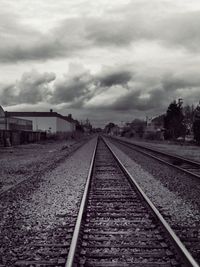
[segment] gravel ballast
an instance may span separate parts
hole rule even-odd
[[[155,204],[157,206],[162,208],[163,212],[166,216],[171,215],[178,224],[181,220],[182,223],[187,222],[185,223],[192,222],[197,222],[200,218],[200,211],[196,209],[192,204],[188,202],[188,203],[178,195],[171,191],[166,187],[150,173],[143,169],[144,168],[133,160],[127,155],[113,144],[108,141],[113,150],[125,166],[145,192],[148,196]]]
[[[115,138],[120,139],[131,143],[149,147],[153,149],[160,150],[160,151],[168,153],[173,154],[176,156],[180,156],[192,160],[199,162],[200,162],[200,150],[198,145],[190,144],[186,143],[180,144],[173,144],[166,141],[157,141],[145,140],[143,139],[139,140],[132,138],[121,137],[117,137]]]
[[[0,148],[0,194],[11,188],[22,181],[28,179],[49,169],[54,167],[64,158],[74,150],[81,146],[81,145],[87,141],[86,137],[76,140],[54,141],[47,141],[42,143],[38,143],[16,146],[18,147],[4,148]]]
[[[48,251],[41,251],[41,248],[36,248],[35,244],[52,244],[66,242],[66,234],[70,224],[74,224],[77,214],[88,172],[92,155],[96,141],[96,139],[92,139],[71,155],[56,168],[46,173],[39,179],[36,182],[27,184],[18,188],[17,192],[8,194],[0,202],[1,211],[0,234],[1,243],[0,254],[0,264],[7,266],[14,266],[15,261],[24,260],[38,260],[43,259],[45,253],[48,261]]]
[[[200,218],[200,210],[196,204],[197,200],[196,198],[194,202],[190,200],[196,197],[199,188],[196,188],[196,193],[194,197],[192,189],[190,188],[184,191],[183,191],[186,184],[182,185],[181,182],[185,178],[180,176],[182,175],[174,170],[172,170],[165,166],[141,155],[137,152],[128,152],[128,148],[122,148],[122,145],[116,144],[107,140],[113,150],[146,194],[158,209],[164,217],[180,237],[182,238],[183,235],[188,236],[188,239],[193,236],[200,242],[200,230],[199,226]],[[199,257],[199,247],[197,242],[193,252],[196,257]],[[171,187],[165,186],[171,182],[174,190],[170,190]],[[186,197],[187,193],[190,196]],[[195,230],[190,232],[191,229]],[[178,191],[182,189],[182,192]],[[186,247],[187,245],[187,239],[186,241]]]
[[[155,178],[155,179],[160,181],[164,187],[168,188],[170,192],[173,192],[187,203],[190,203],[194,208],[194,210],[200,210],[200,197],[199,199],[200,191],[200,184],[199,179],[192,176],[162,163],[135,150],[121,144],[117,143],[117,141],[112,140],[113,143],[119,148],[127,155],[137,163],[145,170]]]

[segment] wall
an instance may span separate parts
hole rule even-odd
[[[32,120],[33,124],[33,131],[51,131],[52,133],[56,133],[57,131],[57,124],[56,117],[17,117],[20,118],[30,120]]]
[[[5,130],[6,128],[6,122],[4,117],[0,117],[0,130]]]
[[[7,130],[19,130],[32,131],[33,129],[32,125],[32,121],[30,120],[23,119],[12,117],[10,117],[6,119],[7,121]]]
[[[57,117],[57,132],[72,132],[72,127],[71,123],[67,121]]]
[[[5,117],[5,113],[2,107],[0,105],[0,117]]]
[[[71,124],[71,128],[74,133],[76,130],[76,123],[72,122]]]
[[[19,118],[23,118],[28,120],[32,120],[33,124],[33,131],[45,131],[50,134],[56,134],[58,139],[64,139],[70,137],[73,131],[73,126],[75,126],[71,123],[58,117],[17,117]]]
[[[4,130],[0,130],[0,146],[8,146],[8,143],[10,143],[12,146],[29,143],[45,140],[46,140],[46,133],[44,132],[40,132],[22,131],[16,131]],[[9,140],[9,142],[7,141]]]

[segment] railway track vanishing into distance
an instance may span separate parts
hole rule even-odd
[[[121,144],[128,147],[129,148],[139,152],[143,154],[159,161],[165,164],[182,171],[199,179],[200,179],[200,162],[198,162],[179,156],[173,155],[169,153],[163,152],[159,150],[151,148],[151,147],[141,145],[116,138],[110,137],[113,141]]]
[[[90,169],[72,239],[65,267],[79,266],[106,267],[108,266],[117,267],[135,266],[140,267],[151,267],[190,266],[197,267],[198,265],[159,212],[145,194],[114,153],[109,146],[103,139],[99,139],[91,164]]]
[[[189,194],[189,203],[195,201],[199,194],[199,189],[194,194],[194,200],[193,197],[193,186],[199,188],[199,179],[196,175],[192,175],[184,170],[176,168],[176,164],[178,164],[180,160],[173,157],[169,159],[170,163],[163,160],[153,156],[149,152],[147,153],[141,149],[139,149],[127,141],[121,140],[117,138],[109,138],[110,141],[127,155],[138,164],[142,166],[148,172],[154,176],[156,173],[155,179],[159,181],[165,185],[171,192],[176,192],[178,197],[180,193],[183,200],[185,196]],[[200,223],[197,218],[197,220],[190,223],[185,216],[186,222],[181,221],[178,223],[174,220],[172,216],[167,213],[161,207],[161,212],[164,217],[169,223],[171,227],[180,239],[189,250],[193,257],[199,262],[200,260]],[[167,171],[164,165],[169,169],[169,174],[168,176]],[[190,188],[188,190],[184,191],[184,187]],[[172,181],[170,180],[175,178],[176,182]],[[178,184],[178,183],[180,183],[180,188]],[[179,178],[176,180],[177,176]],[[183,173],[183,177],[181,177]]]

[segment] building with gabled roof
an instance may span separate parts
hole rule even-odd
[[[22,131],[32,131],[32,121],[25,118],[17,118],[14,116],[7,116],[7,111],[6,113],[0,105],[0,130],[5,130]]]
[[[56,134],[62,134],[63,136],[67,133],[71,133],[75,131],[75,127],[71,120],[64,116],[56,112],[55,113],[52,109],[48,112],[4,112],[6,113],[6,117],[15,117],[17,118],[31,120],[33,125],[33,130],[36,131],[45,131],[49,133]]]

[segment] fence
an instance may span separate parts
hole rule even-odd
[[[36,142],[39,141],[46,140],[46,132],[41,132],[25,131],[7,130],[0,130],[0,146],[8,146],[13,145],[11,146],[23,144]]]

